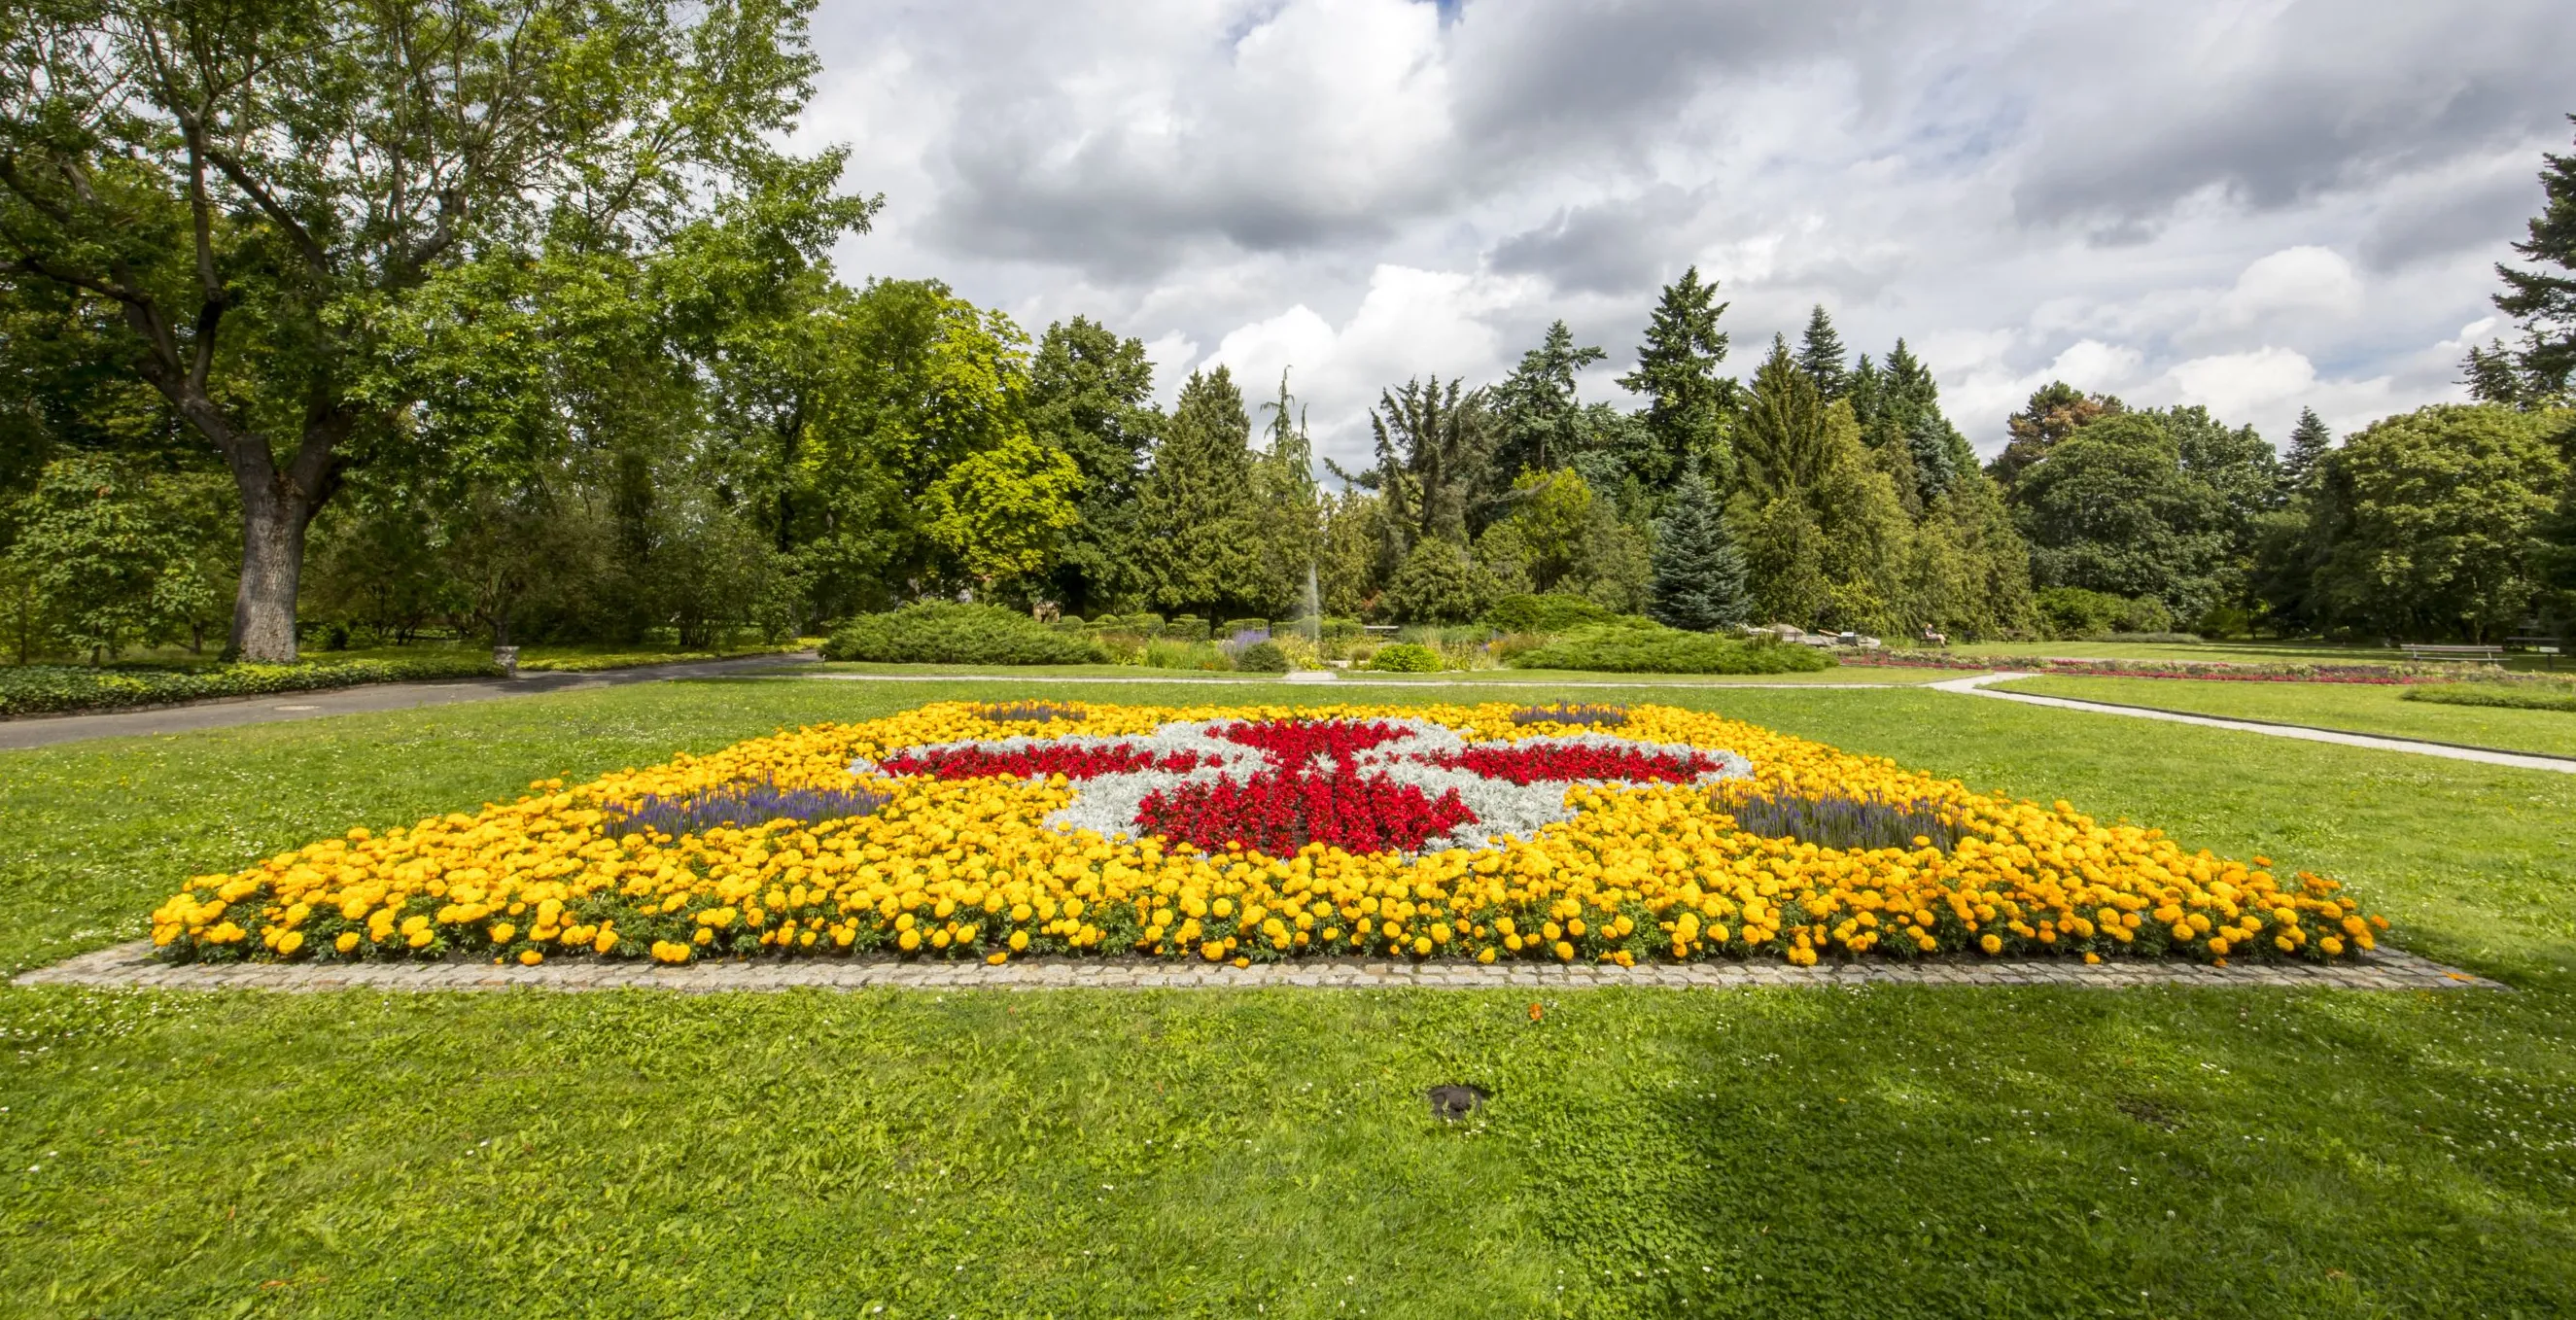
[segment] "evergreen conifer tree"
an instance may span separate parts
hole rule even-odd
[[[2516,318],[2525,335],[2524,346],[2512,354],[2520,381],[2521,407],[2546,406],[2564,400],[2576,375],[2576,155],[2543,154],[2545,165],[2539,177],[2545,194],[2544,210],[2527,224],[2527,240],[2513,245],[2519,255],[2534,266],[2556,266],[2564,275],[2541,270],[2518,270],[2499,263],[2495,269],[2507,288],[2492,299],[2499,309]],[[2472,381],[2477,378],[2479,364],[2473,351],[2470,365]]]
[[[1706,632],[1747,620],[1752,604],[1746,585],[1744,560],[1728,533],[1719,506],[1699,472],[1696,462],[1688,463],[1663,519],[1658,524],[1652,555],[1649,614],[1671,627]]]
[[[1248,415],[1240,392],[1223,365],[1208,374],[1194,373],[1184,385],[1139,493],[1138,565],[1151,601],[1168,610],[1203,610],[1214,619],[1226,605],[1249,603],[1261,595],[1259,512]]]
[[[2332,432],[2311,408],[2304,408],[2289,438],[2288,447],[2280,465],[2280,482],[2283,495],[2292,495],[2307,489],[2316,477],[2319,465],[2332,442]]]
[[[1650,398],[1643,417],[1657,444],[1645,463],[1631,465],[1635,475],[1651,489],[1663,489],[1681,469],[1686,455],[1700,455],[1724,477],[1728,468],[1727,425],[1736,401],[1734,380],[1716,375],[1728,349],[1728,336],[1716,326],[1727,305],[1716,301],[1716,283],[1701,283],[1695,265],[1661,291],[1634,369],[1617,380],[1624,389]]]
[[[1797,356],[1798,363],[1814,381],[1821,397],[1828,403],[1849,396],[1852,377],[1846,363],[1846,350],[1828,314],[1821,304],[1815,304]]]

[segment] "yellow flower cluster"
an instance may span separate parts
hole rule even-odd
[[[319,842],[231,875],[199,876],[152,914],[153,938],[169,957],[353,958],[475,956],[530,964],[573,952],[683,963],[712,956],[893,954],[1006,959],[1013,954],[1119,952],[1235,963],[1312,955],[1611,961],[1767,956],[1809,965],[1824,957],[1936,954],[2331,958],[2371,948],[2385,920],[2364,916],[2334,881],[2186,851],[2155,829],[2099,823],[2068,805],[2015,801],[1705,712],[1633,707],[1622,736],[1736,751],[1751,760],[1753,777],[1704,788],[1663,784],[1571,789],[1577,816],[1530,839],[1419,855],[1353,854],[1316,843],[1288,857],[1058,831],[1041,823],[1075,791],[1063,780],[906,778],[876,784],[892,796],[876,814],[812,824],[786,820],[679,836],[617,830],[626,806],[764,778],[783,788],[849,788],[849,762],[931,743],[1018,735],[1143,734],[1170,720],[1419,717],[1447,725],[1472,742],[1580,729],[1513,723],[1511,707],[1359,708],[1080,706],[1080,722],[996,722],[963,703],[939,703],[873,722],[810,727],[569,787],[549,779],[517,802]],[[1740,830],[1728,807],[1757,792],[1921,803],[1958,831],[1956,845],[1844,850]]]

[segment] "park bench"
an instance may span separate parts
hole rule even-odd
[[[2437,645],[2400,643],[2409,660],[2454,661],[2501,664],[2505,648],[2495,645]]]

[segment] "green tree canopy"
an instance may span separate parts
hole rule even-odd
[[[2314,573],[2321,621],[2411,640],[2451,637],[2490,642],[2516,630],[2542,589],[2534,570],[2542,523],[2551,513],[2568,470],[2552,438],[2576,419],[2570,413],[2532,414],[2491,406],[2440,405],[2382,420],[2354,435],[2328,456],[2319,494],[2324,551]]]
[[[1745,583],[1745,562],[1729,536],[1720,507],[1694,464],[1687,466],[1663,519],[1657,524],[1652,556],[1649,616],[1672,627],[1704,632],[1746,622],[1754,606]]]
[[[260,0],[232,5],[153,0],[47,0],[14,10],[0,62],[0,260],[13,277],[50,283],[111,306],[130,334],[129,364],[225,462],[240,494],[245,538],[232,629],[243,653],[277,661],[295,657],[295,605],[307,527],[372,443],[396,430],[403,410],[351,392],[376,331],[442,269],[498,247],[648,247],[785,160],[771,146],[809,93],[813,68],[798,0],[722,0],[682,13],[657,0],[539,0],[507,10],[415,0]]]
[[[1150,600],[1168,610],[1204,610],[1212,620],[1231,608],[1258,608],[1265,605],[1250,420],[1241,395],[1227,368],[1219,364],[1212,372],[1194,372],[1181,389],[1141,488],[1136,558]]]
[[[2054,443],[2045,461],[2024,469],[2009,493],[2019,530],[2031,546],[2033,576],[2039,585],[2079,587],[2125,597],[2156,596],[2180,617],[2193,619],[2221,598],[2231,533],[2225,496],[2185,468],[2181,449],[2164,416],[2126,413],[2093,421]]]

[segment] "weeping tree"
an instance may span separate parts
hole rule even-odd
[[[155,390],[226,465],[242,497],[242,563],[233,616],[232,648],[247,659],[291,661],[306,530],[356,465],[401,444],[418,401],[357,390],[377,333],[445,269],[515,249],[646,249],[762,176],[797,166],[769,149],[811,91],[804,0],[715,0],[683,9],[660,0],[21,0],[0,17],[0,272],[109,307],[128,333],[122,367]]]

